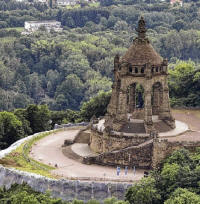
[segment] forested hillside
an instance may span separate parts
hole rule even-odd
[[[130,45],[133,39],[136,35],[135,28],[139,18],[142,14],[147,22],[149,38],[155,48],[163,57],[168,58],[171,64],[170,79],[170,94],[173,105],[200,106],[199,87],[200,75],[199,68],[200,38],[200,13],[199,11],[200,3],[194,1],[186,2],[183,7],[176,5],[172,6],[167,2],[162,3],[150,2],[138,3],[132,0],[126,1],[114,1],[102,0],[99,7],[92,7],[85,5],[78,9],[54,8],[50,8],[45,5],[18,3],[9,0],[5,1],[0,1],[0,48],[1,52],[0,59],[0,110],[12,110],[16,108],[26,107],[29,103],[42,104],[47,104],[51,110],[57,110],[71,109],[78,110],[84,101],[88,101],[91,97],[95,96],[101,91],[110,91],[112,83],[113,58],[118,52],[121,56]],[[43,29],[33,34],[25,36],[21,34],[19,29],[14,27],[22,27],[25,20],[42,20],[52,19],[61,21],[64,28],[63,33],[57,33],[53,32],[47,33]],[[179,59],[188,62],[178,62],[177,59]],[[184,67],[185,72],[181,71],[180,67]]]

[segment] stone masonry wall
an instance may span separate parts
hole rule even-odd
[[[196,147],[200,147],[200,142],[196,141],[184,141],[178,142],[180,141],[175,142],[171,142],[166,139],[155,139],[153,143],[153,153],[152,164],[153,168],[156,168],[162,160],[166,158],[168,156],[173,153],[173,151],[183,148],[187,149],[191,151],[194,151]]]
[[[136,167],[149,169],[152,165],[153,142],[152,140],[151,140],[137,146],[134,146],[126,148],[121,150],[108,152],[107,153],[103,153],[95,157],[89,157],[83,158],[83,163],[88,163],[86,164],[94,163],[104,165],[116,166],[118,165],[123,166],[127,166],[131,167],[135,166]]]
[[[105,199],[109,197],[115,196],[119,199],[124,199],[125,192],[127,188],[131,186],[131,184],[123,183],[118,183],[98,182],[74,180],[67,180],[63,179],[59,180],[51,179],[35,174],[20,171],[13,169],[0,166],[0,187],[5,186],[8,190],[13,183],[21,184],[24,182],[28,184],[32,188],[35,190],[43,193],[50,190],[52,196],[56,198],[60,198],[64,200],[71,201],[77,199],[87,201],[91,199],[95,199],[101,201],[101,202]]]
[[[143,143],[149,139],[149,136],[145,134],[134,134],[129,136],[124,134],[120,135],[120,133],[118,136],[117,132],[114,132],[112,135],[111,132],[108,136],[96,130],[91,130],[90,143],[90,147],[92,150],[92,151],[100,153],[113,151],[114,150],[118,150],[131,146],[135,146],[140,144]]]

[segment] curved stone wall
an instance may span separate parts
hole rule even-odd
[[[7,168],[0,165],[0,187],[5,186],[7,189],[11,187],[11,185],[15,183],[19,184],[26,183],[35,190],[41,192],[50,191],[52,196],[58,198],[69,201],[76,199],[87,201],[91,199],[95,199],[101,202],[105,199],[109,197],[115,196],[119,199],[123,199],[127,188],[131,186],[131,184],[125,183],[121,183],[99,182],[87,181],[73,180],[59,179],[61,180],[52,179],[32,173],[25,172],[17,170],[13,168]],[[0,151],[0,158],[4,157],[19,146],[24,142],[32,138],[37,136],[42,133],[37,133],[27,137],[20,140],[16,142],[8,148],[4,150]]]
[[[150,138],[149,135],[150,134],[139,134],[133,133],[135,134],[129,133],[122,133],[114,131],[110,133],[107,137],[101,132],[97,130],[92,129],[91,132],[90,143],[90,147],[92,150],[93,151],[99,153],[108,152],[116,150],[118,150],[132,146],[136,146],[141,144],[145,142]]]
[[[58,198],[69,201],[76,199],[87,201],[91,199],[95,199],[101,201],[109,197],[115,196],[119,199],[123,199],[125,194],[126,189],[132,185],[125,183],[118,183],[98,182],[74,180],[67,180],[63,179],[59,180],[51,179],[36,174],[19,171],[15,169],[7,168],[0,166],[0,187],[4,186],[8,189],[13,183],[21,184],[24,182],[28,184],[32,188],[37,191],[42,192],[50,191],[52,196]]]
[[[127,166],[131,167],[136,166],[134,167],[145,169],[149,169],[152,167],[153,147],[153,140],[149,140],[137,146],[133,146],[118,150],[107,152],[100,154],[97,156],[92,156],[84,157],[83,159],[83,163],[90,164],[97,164],[115,166]]]

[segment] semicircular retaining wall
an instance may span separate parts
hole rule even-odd
[[[50,191],[52,196],[56,198],[60,198],[64,200],[71,201],[77,199],[87,201],[91,199],[95,199],[101,202],[105,199],[109,197],[115,196],[119,199],[124,199],[125,193],[128,187],[132,185],[127,183],[107,182],[82,181],[80,180],[52,179],[39,175],[32,173],[25,172],[17,170],[14,168],[7,168],[1,165],[0,166],[0,187],[5,186],[8,190],[13,183],[21,184],[24,182],[28,184],[32,188],[37,191],[42,192]],[[18,147],[24,142],[32,138],[37,136],[42,133],[37,133],[17,141],[8,148],[0,151],[0,159],[4,157]],[[76,124],[72,124],[69,126],[79,126]],[[53,131],[45,131],[50,133]],[[46,132],[41,132],[44,133]]]

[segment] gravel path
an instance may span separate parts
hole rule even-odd
[[[97,165],[86,165],[79,162],[75,160],[67,158],[62,152],[62,148],[61,147],[65,139],[73,139],[79,130],[68,129],[67,130],[49,135],[49,136],[44,138],[39,141],[33,146],[30,154],[34,159],[49,165],[53,166],[57,165],[58,166],[52,173],[60,176],[66,178],[76,178],[88,180],[100,180],[123,181],[127,181],[127,182],[140,180],[144,174],[143,170],[136,170],[136,174],[134,176],[133,170],[129,168],[128,175],[125,176],[123,168],[121,171],[120,176],[116,176],[116,168]],[[178,120],[187,123],[192,131],[190,131],[178,136],[169,138],[170,141],[200,141],[200,111],[176,110],[172,110],[173,114],[176,120]]]
[[[132,169],[128,171],[128,175],[125,176],[124,171],[125,170],[121,170],[120,176],[116,176],[116,168],[97,165],[86,165],[74,160],[70,159],[63,155],[61,146],[64,142],[64,140],[68,138],[73,139],[79,130],[69,130],[71,129],[55,133],[48,136],[44,138],[39,141],[33,146],[30,154],[32,158],[46,164],[53,166],[57,165],[58,166],[52,173],[60,176],[66,178],[77,178],[85,180],[99,180],[122,181],[129,182],[139,180],[143,177],[145,171],[141,170],[136,170],[135,176]]]

